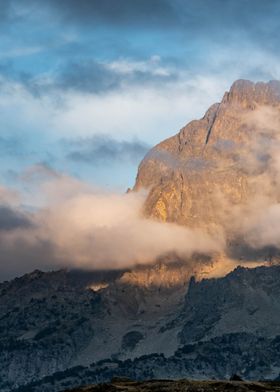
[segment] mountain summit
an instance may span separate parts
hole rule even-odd
[[[254,83],[246,80],[237,80],[232,86],[229,91],[224,94],[222,101],[211,106],[202,119],[192,121],[180,130],[178,134],[160,143],[150,150],[140,164],[134,190],[145,188],[149,190],[145,206],[145,214],[161,221],[174,222],[191,227],[202,227],[212,231],[221,226],[226,230],[228,235],[233,229],[225,217],[228,211],[236,210],[236,206],[244,207],[255,198],[256,193],[260,191],[274,200],[278,198],[277,191],[273,188],[272,179],[276,169],[273,165],[275,143],[279,143],[279,136],[276,129],[280,123],[280,81],[275,81]],[[262,184],[268,185],[265,189]]]
[[[86,273],[61,271],[46,273],[35,271],[20,278],[0,284],[0,365],[0,387],[2,392],[10,392],[18,387],[17,392],[54,392],[87,383],[107,382],[114,376],[127,376],[134,379],[173,378],[228,378],[235,373],[247,379],[277,379],[280,372],[280,325],[279,318],[280,284],[280,266],[272,264],[280,246],[278,229],[280,216],[279,192],[280,170],[280,82],[256,83],[241,80],[234,83],[221,102],[212,106],[201,120],[192,121],[177,134],[154,147],[146,156],[140,165],[134,191],[148,189],[148,194],[144,207],[144,215],[163,222],[173,222],[190,228],[186,233],[198,228],[210,235],[222,235],[227,245],[216,255],[195,254],[187,260],[176,255],[164,255],[153,265],[140,265],[130,270]],[[242,264],[248,265],[248,260],[265,265],[254,268],[235,267]]]

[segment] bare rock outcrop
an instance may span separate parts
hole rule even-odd
[[[232,86],[229,92],[225,93],[221,102],[211,106],[202,119],[193,121],[181,129],[179,133],[155,146],[146,156],[140,164],[134,191],[144,188],[150,190],[145,204],[145,215],[163,221],[174,222],[191,227],[202,227],[211,232],[221,226],[228,231],[232,223],[228,216],[236,206],[245,206],[258,192],[269,193],[269,197],[278,198],[277,189],[273,187],[273,168],[271,164],[273,157],[272,146],[280,140],[275,128],[279,125],[280,109],[280,82],[276,81],[265,83],[255,83],[243,80],[238,80]]]

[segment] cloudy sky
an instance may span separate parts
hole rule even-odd
[[[139,162],[151,146],[174,134],[190,120],[201,117],[210,105],[220,100],[236,79],[267,80],[280,79],[280,2],[276,0],[15,0],[0,0],[0,266],[0,280],[38,268],[45,269],[62,266],[93,268],[125,267],[136,262],[149,262],[163,253],[176,250],[178,254],[189,255],[198,249],[207,252],[224,248],[223,238],[213,239],[202,233],[195,232],[169,224],[163,225],[145,220],[140,213],[146,195],[124,194],[127,188],[133,186]]]
[[[210,104],[219,100],[235,79],[267,80],[280,78],[279,44],[280,4],[278,0],[46,0],[0,0],[0,122],[1,184],[17,187],[24,171],[33,165],[43,165],[49,169],[65,173],[98,186],[122,190],[133,184],[138,164],[150,146],[175,133],[190,120],[201,116]]]

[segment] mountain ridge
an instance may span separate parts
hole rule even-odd
[[[151,217],[164,221],[169,221],[190,226],[208,227],[220,223],[220,216],[215,216],[215,211],[219,210],[219,201],[210,196],[218,191],[232,204],[241,204],[247,199],[249,191],[247,169],[241,160],[245,142],[247,153],[251,150],[247,143],[255,143],[252,138],[251,125],[245,125],[243,118],[248,111],[254,113],[260,105],[268,105],[279,112],[280,108],[280,81],[263,82],[255,83],[243,80],[234,82],[229,92],[225,93],[221,102],[210,107],[202,119],[191,121],[175,135],[156,145],[153,149],[149,151],[140,164],[135,184],[134,192],[144,188],[149,190],[144,210],[146,216]],[[202,197],[205,192],[209,198]]]
[[[65,309],[64,313],[71,310],[72,314],[80,314],[80,318],[67,317],[67,330],[62,326],[64,336],[62,342],[60,333],[50,329],[54,321],[48,316],[49,328],[44,324],[35,336],[27,335],[22,341],[22,330],[10,340],[1,340],[1,354],[0,358],[2,383],[1,387],[3,391],[9,391],[17,373],[18,392],[58,391],[83,384],[107,382],[114,376],[126,376],[136,380],[159,378],[176,379],[186,377],[195,379],[228,378],[236,372],[248,380],[265,379],[274,380],[280,375],[279,343],[280,339],[277,305],[280,301],[280,266],[260,267],[255,268],[238,267],[223,278],[202,279],[199,283],[191,279],[189,289],[185,291],[185,297],[181,305],[176,307],[168,318],[166,309],[160,312],[158,307],[153,308],[153,324],[144,332],[142,324],[147,322],[144,312],[134,313],[127,309],[124,314],[119,310],[133,291],[125,291],[122,296],[116,297],[114,288],[113,297],[119,304],[110,303],[109,288],[102,289],[98,296],[85,290],[80,304],[79,291],[74,291],[75,303],[71,302],[70,307]],[[113,349],[100,359],[99,353],[95,352],[91,340],[101,340],[99,350],[109,350],[99,328],[107,329],[109,320],[113,321],[115,337],[107,343]],[[60,361],[51,368],[42,367],[47,374],[38,371],[38,367],[53,356]],[[149,343],[156,339],[159,344],[156,353],[155,348],[149,352],[145,349],[147,338]],[[64,351],[72,340],[75,341],[75,349],[69,357],[69,350],[64,358]],[[87,310],[85,296],[94,300],[94,307]],[[90,362],[82,353],[84,348],[92,350]],[[22,362],[16,365],[10,359],[20,353]],[[38,363],[33,351],[44,352],[44,356]],[[52,303],[53,311],[62,301],[58,296]],[[50,302],[44,302],[41,309],[49,308]],[[118,352],[114,342],[119,337]],[[9,353],[10,365],[5,358],[5,354]],[[167,351],[171,341],[174,350]],[[155,323],[159,318],[163,318],[162,323]],[[132,322],[124,324],[129,316]],[[269,316],[272,323],[266,325]],[[0,321],[0,327],[3,327],[3,317]],[[125,288],[121,284],[120,293]],[[150,298],[143,292],[144,298]],[[7,374],[11,377],[9,384]]]
[[[211,235],[225,237],[225,247],[211,255],[196,254],[187,258],[177,256],[175,252],[161,257],[147,265],[119,271],[95,271],[83,273],[63,270],[46,273],[35,271],[20,278],[0,284],[0,385],[2,392],[9,392],[18,387],[18,391],[57,391],[83,383],[107,382],[113,375],[130,377],[136,380],[148,378],[177,378],[188,377],[202,379],[230,377],[234,373],[239,373],[246,379],[275,379],[280,375],[279,336],[280,271],[278,243],[270,240],[269,220],[271,207],[278,206],[280,199],[277,183],[280,173],[277,163],[280,122],[280,82],[258,83],[238,80],[224,96],[221,103],[212,105],[202,119],[190,122],[176,135],[155,146],[141,162],[133,192],[146,188],[148,193],[142,214],[147,218],[186,226],[191,230],[199,228]]]

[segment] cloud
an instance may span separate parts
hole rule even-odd
[[[34,184],[42,183],[43,181],[54,180],[62,177],[61,176],[58,172],[57,172],[49,165],[46,163],[38,163],[40,164],[33,165],[22,171],[20,178],[22,181],[28,183],[29,185],[33,183]]]
[[[54,81],[54,87],[62,89],[70,89],[87,92],[93,92],[97,93],[116,89],[120,87],[121,79],[117,73],[113,72],[108,69],[102,64],[95,61],[86,61],[88,62],[73,63],[68,65],[65,69],[61,71],[60,75]]]
[[[105,63],[99,63],[92,61],[79,64],[71,64],[66,70],[64,74],[62,73],[58,82],[58,87],[68,87],[83,91],[97,92],[115,89],[121,89],[133,84],[144,85],[154,85],[162,83],[174,82],[177,78],[176,72],[167,67],[169,66],[161,64],[161,60],[159,56],[153,56],[149,59],[140,61],[132,61],[128,59],[121,59]]]
[[[277,17],[279,13],[279,2],[276,0],[271,0],[264,2],[261,0],[254,0],[254,8],[251,1],[233,0],[212,0],[210,4],[208,0],[191,0],[187,1],[181,0],[135,0],[132,2],[124,0],[105,0],[101,2],[97,0],[82,0],[78,2],[74,0],[62,0],[58,2],[54,0],[39,1],[28,0],[29,6],[35,7],[50,6],[54,14],[59,13],[64,23],[74,23],[93,27],[97,24],[115,26],[127,26],[137,28],[141,26],[145,28],[161,29],[165,29],[169,27],[176,28],[202,35],[207,31],[211,34],[220,32],[225,30],[234,32],[238,30],[241,32],[248,32],[259,37],[262,36],[265,41],[270,32],[277,27]]]
[[[131,60],[126,58],[103,62],[92,59],[72,61],[68,62],[50,75],[32,76],[32,74],[22,73],[17,74],[12,67],[2,67],[2,75],[8,76],[23,84],[31,93],[37,96],[66,91],[75,91],[87,94],[97,94],[104,93],[116,90],[126,90],[128,86],[139,85],[155,86],[160,84],[173,82],[178,79],[178,73],[173,66],[166,64],[163,65],[160,56],[153,56],[146,60]]]
[[[69,134],[83,136],[94,133],[108,134],[115,138],[127,138],[136,137],[141,140],[159,141],[177,131],[186,121],[202,114],[204,109],[222,95],[227,84],[226,80],[207,77],[199,77],[191,80],[182,80],[175,83],[159,86],[132,85],[122,90],[110,91],[106,94],[86,96],[77,92],[65,95],[65,104],[62,111],[54,118],[54,125],[56,129]]]
[[[8,205],[12,206],[17,205],[19,204],[20,196],[17,190],[10,189],[4,186],[0,186],[0,205]]]
[[[223,241],[212,237],[200,230],[192,230],[172,224],[158,222],[143,218],[141,212],[145,198],[145,194],[118,194],[106,193],[95,190],[91,187],[67,176],[62,175],[48,180],[43,179],[37,190],[38,194],[35,199],[44,193],[44,204],[28,215],[20,205],[0,207],[0,217],[2,221],[0,241],[0,267],[2,276],[13,274],[17,265],[19,272],[33,268],[54,267],[74,267],[90,269],[117,269],[131,267],[137,264],[153,263],[160,256],[173,253],[180,257],[188,258],[194,253],[212,253],[223,247]]]
[[[219,100],[234,79],[247,77],[253,79],[280,78],[279,45],[279,1],[207,0],[103,0],[42,0],[7,0],[1,5],[0,18],[1,51],[0,60],[0,129],[1,170],[22,170],[26,166],[32,165],[21,177],[24,195],[5,189],[0,189],[0,204],[9,209],[4,211],[14,222],[20,215],[32,220],[34,227],[19,227],[9,230],[2,241],[3,259],[16,262],[12,252],[16,249],[24,250],[20,258],[25,266],[37,263],[39,258],[42,264],[49,265],[50,259],[57,260],[58,248],[62,259],[67,256],[55,241],[54,218],[56,205],[62,206],[66,198],[70,209],[70,201],[95,192],[79,181],[59,173],[56,169],[68,170],[94,182],[98,179],[93,167],[98,163],[98,175],[105,184],[119,181],[123,187],[132,182],[135,175],[135,161],[141,158],[147,145],[154,144],[171,135],[190,120],[201,117],[209,105]],[[272,217],[271,211],[277,212],[279,169],[279,142],[275,126],[278,122],[277,115],[263,106],[246,120],[251,127],[260,129],[256,141],[247,157],[238,150],[236,163],[254,176],[257,193],[266,190],[266,200],[251,201],[250,209],[234,211],[235,217],[231,222],[251,247],[257,247],[263,231],[264,245],[273,243],[277,240],[267,238],[266,223]],[[186,169],[202,170],[206,162],[197,159],[189,161]],[[31,219],[20,204],[35,205],[39,210]],[[220,140],[216,149],[232,149],[233,153],[241,147]],[[176,168],[179,163],[166,154],[161,154],[162,163]],[[120,180],[122,174],[129,166],[131,171],[125,180]],[[44,202],[47,206],[44,215],[41,209]],[[267,131],[273,135],[270,141],[266,136]],[[43,192],[35,191],[39,183]],[[47,232],[47,221],[52,225]],[[60,188],[60,197],[55,191]],[[91,249],[87,241],[85,247]]]
[[[104,165],[113,164],[117,162],[139,163],[150,147],[145,143],[137,140],[131,141],[120,141],[112,138],[112,137],[104,135],[95,135],[90,137],[80,139],[64,140],[61,142],[70,150],[67,155],[67,158],[76,162],[91,164]]]
[[[53,89],[56,84],[53,78],[41,80],[37,78],[38,87],[35,89],[43,90],[45,85],[45,93],[33,95],[33,87],[17,81],[2,78],[2,87],[0,97],[0,107],[3,112],[1,119],[2,128],[8,127],[13,129],[17,127],[24,128],[25,135],[31,128],[34,136],[45,133],[62,135],[63,134],[89,135],[95,133],[100,133],[114,136],[115,134],[141,137],[145,133],[157,132],[164,129],[170,133],[172,129],[176,130],[189,119],[202,114],[213,101],[219,99],[228,85],[227,77],[221,77],[198,75],[194,77],[187,74],[172,83],[154,84],[147,84],[140,82],[127,83],[121,88],[103,90],[103,94],[84,94],[83,86],[75,88],[59,89]],[[126,78],[127,74],[134,78],[135,69],[143,67],[149,69],[151,61],[153,63],[150,70],[145,72],[152,75],[169,72],[168,68],[162,70],[162,65],[147,59],[142,65],[127,61],[106,63],[102,68],[111,67],[115,68],[113,72]],[[17,106],[17,116],[12,116],[12,109]],[[92,73],[88,72],[88,77],[94,78],[94,68]],[[83,78],[83,73],[76,78]],[[18,128],[16,134],[21,135]],[[102,87],[96,85],[97,90]],[[51,84],[52,90],[48,89]],[[93,90],[93,86],[88,88]]]
[[[280,216],[280,206],[278,203],[272,204],[268,203],[261,206],[262,207],[259,211],[255,211],[255,214],[250,213],[250,218],[246,224],[246,239],[249,244],[255,249],[259,249],[263,247],[274,247],[280,250],[280,226],[279,222]]]
[[[144,198],[134,194],[130,194],[122,196],[116,195],[100,195],[96,196],[91,194],[78,197],[68,201],[63,206],[43,212],[39,219],[48,222],[47,227],[51,230],[47,231],[47,237],[51,237],[56,246],[59,257],[71,260],[74,265],[82,267],[109,268],[118,268],[129,267],[138,263],[151,263],[159,256],[173,252],[182,257],[187,257],[196,252],[204,253],[216,251],[221,245],[200,230],[194,231],[171,224],[164,224],[141,218],[141,209]]]
[[[150,263],[165,254],[174,254],[187,260],[195,253],[211,254],[225,251],[228,257],[240,257],[247,253],[248,258],[263,260],[262,249],[273,250],[280,248],[279,202],[280,198],[279,180],[280,168],[279,152],[280,135],[279,109],[260,106],[240,117],[243,136],[250,139],[249,149],[244,150],[237,144],[220,143],[218,147],[233,150],[240,155],[236,161],[239,168],[249,174],[249,185],[253,191],[247,202],[242,205],[229,204],[221,195],[215,195],[219,211],[223,217],[223,225],[214,237],[199,229],[195,230],[167,223],[162,223],[144,218],[141,213],[146,195],[138,193],[120,194],[105,192],[92,186],[53,169],[45,164],[36,165],[27,169],[19,177],[28,193],[20,195],[3,187],[0,191],[0,222],[2,217],[0,244],[0,261],[2,273],[8,276],[17,271],[23,272],[33,268],[55,268],[63,266],[84,268],[107,269],[126,268],[141,263]],[[82,159],[97,162],[104,157],[109,160],[111,153],[116,160],[119,155],[125,154],[124,149],[129,149],[128,157],[135,153],[135,145],[119,142],[109,137],[78,138],[70,147],[84,155]],[[227,235],[231,231],[240,242],[235,253],[228,253],[225,247],[224,230]],[[154,158],[176,170],[180,162],[175,161],[167,154],[161,153]],[[205,170],[198,159],[187,163],[197,170]],[[25,210],[26,199],[33,207],[32,212]],[[104,148],[105,143],[112,144],[107,157]]]
[[[17,171],[40,162],[44,162],[59,170],[68,170],[69,174],[81,176],[88,181],[105,185],[118,186],[125,189],[133,183],[137,169],[136,159],[141,160],[146,145],[154,144],[176,132],[187,120],[201,116],[208,105],[221,96],[227,84],[226,80],[200,77],[191,81],[186,80],[165,85],[133,84],[122,89],[110,90],[101,94],[86,93],[82,91],[70,90],[51,91],[47,89],[45,94],[35,96],[24,84],[9,80],[3,80],[0,96],[0,104],[1,116],[0,121],[1,133],[0,148],[2,155],[1,171],[13,170]],[[120,163],[108,170],[108,165],[99,165],[99,171],[88,170],[89,165],[81,165],[82,153],[87,156],[87,160],[92,159],[92,148],[86,148],[85,143],[77,148],[67,143],[63,144],[61,140],[90,140],[93,136],[99,139],[100,147],[102,135],[106,135],[110,140],[110,152],[114,140],[114,147],[119,151],[132,151],[125,154],[125,159],[116,161],[117,155],[113,154],[116,158],[113,162]],[[67,159],[67,154],[76,151],[75,157],[80,160]],[[95,157],[100,157],[101,149],[94,151]],[[109,153],[103,150],[108,160]],[[135,159],[130,155],[135,151]]]
[[[178,20],[178,15],[175,13],[171,2],[166,0],[135,0],[132,2],[124,0],[113,1],[111,0],[104,0],[101,2],[97,0],[82,0],[78,3],[74,0],[62,0],[58,2],[54,0],[48,0],[48,3],[58,11],[59,11],[64,21],[72,22],[81,24],[104,23],[120,26],[143,26],[156,28],[159,24],[162,27],[174,26]]]
[[[244,112],[240,111],[240,115],[242,126],[243,142],[235,147],[235,151],[238,156],[236,162],[237,166],[246,176],[246,193],[244,203],[236,205],[230,203],[221,196],[217,197],[219,201],[219,212],[223,218],[223,222],[225,229],[235,237],[238,252],[240,257],[251,253],[251,257],[255,257],[255,260],[263,260],[264,253],[271,254],[279,258],[280,244],[280,222],[279,218],[280,206],[279,202],[280,198],[280,161],[279,157],[280,141],[280,114],[278,105],[272,106],[262,105],[256,107],[252,110]],[[274,85],[280,90],[279,84],[275,83]]]
[[[88,31],[101,27],[116,31],[125,28],[131,31],[149,31],[153,30],[162,34],[166,32],[177,35],[178,39],[186,39],[198,42],[213,42],[225,44],[225,42],[234,41],[241,37],[259,47],[264,46],[270,49],[274,49],[279,39],[278,24],[280,8],[278,0],[270,0],[265,2],[261,0],[255,0],[252,7],[252,1],[232,0],[190,0],[186,1],[182,0],[134,0],[133,2],[125,0],[105,0],[101,2],[97,0],[82,0],[78,2],[74,0],[65,0],[57,1],[53,0],[41,1],[28,0],[29,5],[34,11],[37,5],[38,12],[42,7],[52,15],[56,20],[59,16],[64,26],[75,26]]]
[[[28,217],[27,215],[22,213],[22,212],[14,210],[14,209],[5,205],[0,205],[0,231],[6,231],[15,230],[19,228],[28,228],[32,227],[32,222]]]
[[[258,262],[264,262],[267,255],[273,255],[276,260],[280,255],[280,222],[279,218],[280,204],[280,160],[279,156],[280,146],[280,110],[279,103],[280,83],[275,81],[270,83],[273,93],[269,96],[270,106],[253,104],[248,110],[244,108],[244,103],[232,105],[228,111],[226,107],[222,106],[225,125],[217,124],[218,128],[214,130],[212,142],[210,148],[213,149],[206,159],[194,158],[187,160],[185,155],[182,160],[175,156],[171,152],[160,150],[160,146],[148,153],[148,159],[156,162],[155,164],[161,174],[169,178],[168,171],[172,172],[171,176],[176,178],[176,174],[186,173],[186,181],[192,176],[202,182],[208,182],[207,173],[213,170],[212,175],[219,177],[219,172],[228,173],[228,179],[222,175],[223,183],[215,182],[208,196],[220,226],[218,229],[224,232],[227,245],[225,249],[226,257],[236,259],[239,263],[241,258]],[[229,140],[219,139],[219,134],[228,123],[233,128]],[[243,186],[235,188],[236,181]],[[230,192],[236,192],[233,199]],[[257,95],[259,85],[257,85],[255,91]],[[211,219],[208,226],[211,230]],[[265,100],[265,93],[261,99]],[[198,174],[202,170],[202,175]]]

